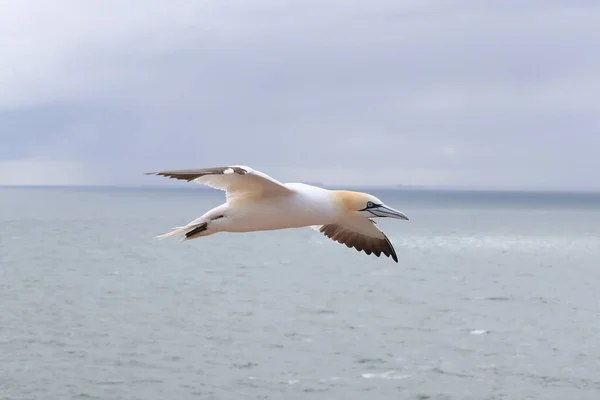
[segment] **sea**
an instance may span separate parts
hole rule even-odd
[[[347,248],[308,228],[252,233],[222,233],[179,244],[178,239],[159,241],[153,238],[193,219],[225,200],[222,192],[202,189],[25,187],[0,189],[0,400],[104,399],[109,400],[208,399],[459,400],[596,400],[600,398],[600,193],[572,193],[426,190],[371,190],[374,195],[411,217],[409,221],[379,219],[378,224],[395,246],[400,263]]]

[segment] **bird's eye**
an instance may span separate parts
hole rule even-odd
[[[374,203],[370,201],[367,202],[367,207],[371,208],[372,207],[374,206]]]

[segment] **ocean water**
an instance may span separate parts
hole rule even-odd
[[[1,188],[0,197],[0,399],[345,399],[431,399],[492,400],[557,399],[598,400],[600,394],[600,195],[587,194],[383,191],[373,193],[411,217],[410,221],[380,220],[379,225],[394,243],[400,262],[364,255],[332,241],[309,228],[244,234],[220,234],[184,243],[154,240],[154,236],[193,219],[224,200],[221,192],[201,190],[125,189]]]

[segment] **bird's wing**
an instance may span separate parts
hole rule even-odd
[[[364,251],[367,255],[372,253],[378,257],[382,254],[392,258],[395,262],[399,262],[396,253],[390,241],[384,233],[376,226],[374,221],[364,218],[353,218],[343,220],[338,223],[316,226],[312,226],[312,228],[322,233],[329,238],[345,245],[350,248],[354,247],[358,251]]]
[[[200,169],[162,171],[146,173],[148,175],[158,175],[181,180],[194,181],[208,186],[212,188],[226,191],[227,201],[232,201],[246,196],[259,197],[264,197],[282,195],[291,193],[291,190],[278,181],[261,172],[246,166],[228,166]]]

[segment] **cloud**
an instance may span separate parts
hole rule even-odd
[[[364,184],[439,184],[469,186],[570,187],[600,188],[593,175],[600,165],[595,149],[600,148],[598,106],[600,102],[600,7],[596,2],[520,1],[432,1],[377,0],[372,2],[332,0],[282,2],[271,0],[217,2],[138,0],[128,2],[63,0],[49,4],[27,0],[0,3],[0,159],[10,163],[41,159],[76,164],[92,183],[119,184],[148,182],[140,173],[156,169],[245,163],[282,179]],[[57,179],[75,179],[71,173],[58,171]]]
[[[77,163],[61,161],[37,160],[25,159],[16,161],[0,161],[0,181],[2,185],[32,185],[36,186],[55,185],[71,185],[75,184],[82,185],[86,185],[86,177]]]

